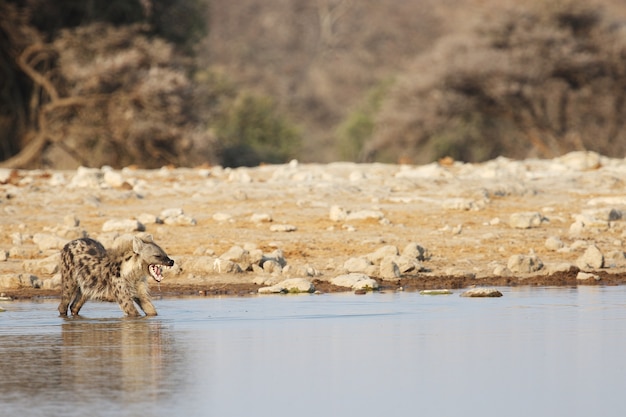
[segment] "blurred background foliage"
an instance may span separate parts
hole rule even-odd
[[[245,0],[54,0],[0,0],[0,166],[71,168],[78,166],[193,166],[203,164],[234,166],[285,162],[293,158],[306,162],[326,162],[338,160],[424,163],[448,156],[461,161],[481,161],[501,155],[513,158],[552,157],[573,150],[593,150],[609,156],[626,156],[626,5],[620,0],[532,0],[522,3],[511,0]]]

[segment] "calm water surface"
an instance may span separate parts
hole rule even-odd
[[[355,295],[351,294],[222,298],[159,299],[155,303],[160,315],[154,318],[124,319],[117,305],[88,302],[80,319],[59,319],[55,300],[36,302],[0,302],[7,311],[0,314],[0,416],[311,416],[625,416],[626,408],[626,287],[582,287],[578,289],[505,289],[500,299],[468,299],[457,296],[423,296],[413,293]]]

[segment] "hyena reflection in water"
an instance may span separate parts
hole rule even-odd
[[[125,240],[114,248],[107,250],[98,241],[88,238],[76,239],[66,244],[61,252],[62,297],[58,309],[61,316],[67,316],[69,307],[72,315],[77,315],[86,301],[90,299],[110,301],[117,301],[125,315],[135,317],[140,315],[134,304],[135,301],[146,315],[158,315],[150,299],[146,276],[150,276],[157,282],[161,282],[163,268],[174,266],[174,261],[170,259],[163,249],[153,242],[150,235]]]

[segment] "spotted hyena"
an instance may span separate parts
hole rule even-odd
[[[158,282],[162,280],[162,271],[164,267],[171,267],[174,263],[160,246],[154,243],[151,236],[128,238],[112,249],[106,250],[100,242],[89,238],[82,238],[71,241],[65,245],[61,252],[62,297],[58,309],[61,316],[67,316],[69,306],[72,315],[77,315],[86,301],[92,299],[118,302],[126,316],[140,316],[133,302],[136,302],[146,315],[158,315],[150,299],[146,278],[148,275]]]

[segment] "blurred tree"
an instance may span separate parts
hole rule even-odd
[[[201,0],[114,0],[109,2],[60,0],[23,0],[19,1],[0,1],[0,68],[4,74],[0,98],[1,158],[4,166],[21,167],[70,164],[100,165],[107,164],[117,166],[136,163],[146,166],[159,166],[166,163],[189,164],[211,158],[209,138],[199,127],[199,109],[194,108],[194,92],[187,74],[192,73],[191,61],[168,41],[176,42],[186,53],[204,32],[202,7],[206,4]]]
[[[517,7],[486,19],[469,34],[451,35],[441,40],[432,51],[417,58],[408,74],[392,91],[377,120],[374,136],[365,146],[366,160],[395,160],[406,157],[417,163],[428,162],[447,155],[468,161],[481,161],[502,154],[513,157],[539,156],[551,157],[576,149],[587,149],[614,156],[625,156],[626,149],[626,24],[613,22],[600,13],[597,7],[581,0],[563,0],[555,2],[537,2],[534,7]]]

